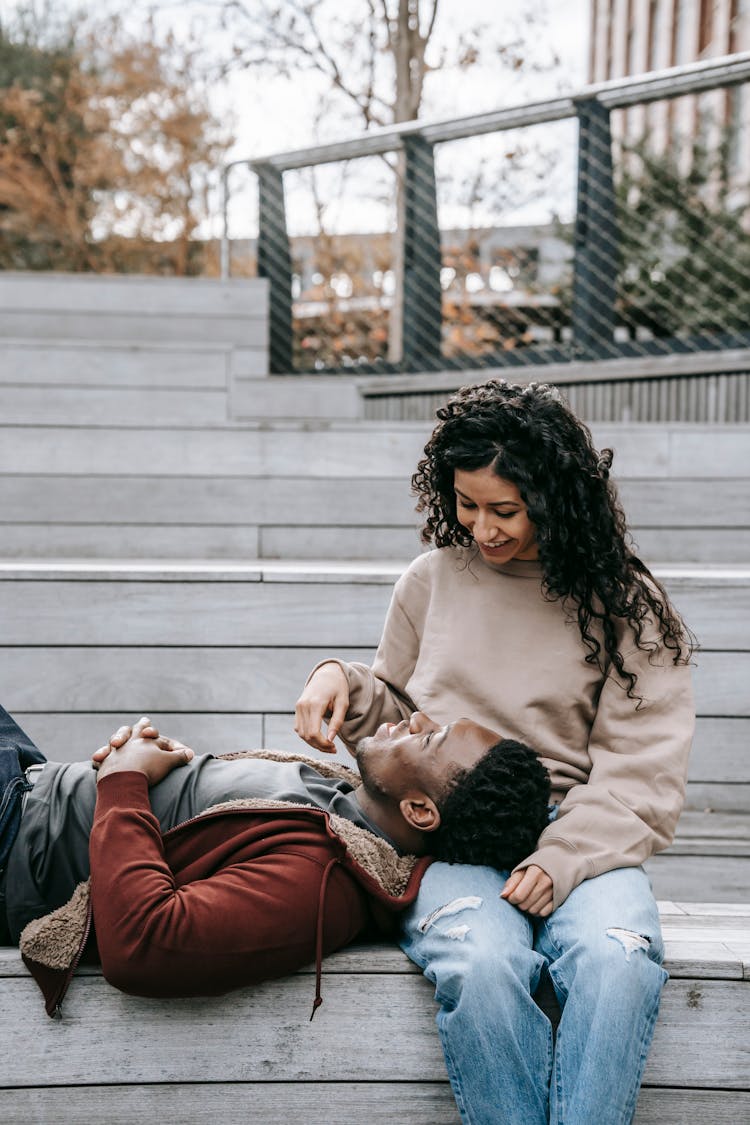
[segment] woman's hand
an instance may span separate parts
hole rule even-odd
[[[336,753],[334,741],[345,719],[349,702],[349,689],[347,677],[341,667],[335,663],[328,663],[321,666],[313,675],[306,685],[295,706],[295,722],[294,729],[300,738],[316,749],[329,753]],[[322,720],[328,721],[327,738],[322,732]]]
[[[157,784],[175,768],[187,764],[194,756],[194,751],[177,741],[159,735],[148,717],[143,717],[131,728],[120,728],[105,747],[100,748],[92,757],[94,768],[98,770],[97,782],[110,773],[132,771],[144,773],[150,786]]]
[[[553,883],[549,875],[542,869],[534,864],[513,873],[506,882],[500,896],[522,911],[541,917],[548,917],[553,912]]]

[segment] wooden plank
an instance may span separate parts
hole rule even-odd
[[[522,384],[537,380],[558,384],[582,382],[607,382],[623,379],[642,379],[697,375],[705,373],[735,371],[744,372],[750,369],[750,351],[746,349],[728,349],[712,352],[678,353],[654,356],[646,355],[588,362],[520,366],[511,368],[487,368],[475,373],[477,382],[497,378],[506,378]],[[447,395],[466,383],[466,372],[447,371],[388,376],[387,381],[382,378],[362,378],[361,393],[367,397],[387,394],[412,394],[441,392]]]
[[[254,378],[236,377],[232,383],[230,405],[231,416],[236,419],[274,417],[303,417],[307,419],[358,418],[360,413],[360,399],[352,380],[318,377],[305,378],[301,377],[269,376],[265,378]]]
[[[726,584],[720,580],[702,587],[691,584],[683,584],[677,581],[667,583],[668,590],[678,609],[696,635],[703,647],[740,650],[750,648],[750,582]]]
[[[189,525],[250,525],[278,523],[280,515],[287,521],[286,529],[323,522],[329,527],[332,511],[340,530],[367,521],[369,527],[416,528],[413,502],[402,484],[389,482],[381,489],[376,481],[366,507],[362,500],[362,487],[341,482],[258,477],[196,477],[186,471],[182,478],[174,476],[111,477],[39,476],[8,476],[0,478],[0,513],[5,523],[65,523]],[[158,557],[158,550],[152,544],[150,554]],[[377,544],[370,541],[370,559]],[[186,453],[186,468],[191,458]]]
[[[310,527],[300,525],[296,527],[262,526],[259,530],[259,556],[268,559],[295,557],[301,559],[320,559],[330,557],[365,559],[372,558],[373,550],[384,559],[405,559],[414,557],[421,549],[417,527],[370,526],[366,527],[346,526],[348,527],[318,525]]]
[[[77,524],[26,523],[22,524],[0,523],[0,559],[115,559],[119,562],[128,559],[152,559],[156,556],[166,560],[202,559],[243,560],[258,558],[258,527],[253,525],[171,525],[162,532],[155,532],[156,525],[136,522],[119,525],[105,523]]]
[[[724,426],[719,433],[712,429],[702,432],[700,428],[672,429],[669,435],[669,475],[676,477],[695,478],[696,474],[703,475],[703,469],[709,457],[713,462],[712,473],[721,478],[747,478],[750,474],[750,435],[747,426]]]
[[[202,1081],[263,1081],[271,1074],[278,1081],[310,1081],[324,1076],[329,1081],[391,1081],[396,1074],[401,1081],[440,1081],[446,1075],[433,1020],[433,986],[419,975],[326,976],[323,986],[324,1005],[310,1024],[311,977],[297,976],[234,993],[228,998],[162,1002],[121,995],[95,976],[78,978],[66,999],[62,1022],[52,1023],[44,1013],[33,981],[8,979],[3,984],[4,1019],[0,1028],[0,1043],[6,1063],[5,1082],[9,1085],[84,1085],[92,1080],[90,1044],[107,1042],[107,1051],[97,1055],[96,1082],[190,1082],[199,1067]],[[750,988],[745,982],[671,980],[665,989],[645,1082],[652,1085],[715,1087],[740,1090],[750,1088],[750,1065],[745,1047],[747,1021],[750,1016]],[[368,1035],[361,1035],[362,1014],[367,1013]],[[253,1051],[238,1050],[237,1034]]]
[[[199,582],[262,582],[270,584],[345,585],[382,585],[391,587],[407,564],[380,560],[375,565],[371,561],[333,560],[304,561],[288,560],[237,560],[215,561],[202,559],[173,561],[155,560],[42,560],[8,561],[0,563],[0,580],[71,581],[85,582],[128,581],[166,583]]]
[[[693,1089],[684,1090],[643,1088],[640,1093],[633,1125],[685,1125],[689,1122],[704,1122],[708,1125],[738,1125],[742,1122],[750,1120],[750,1093],[718,1090],[704,1091]]]
[[[260,376],[268,376],[269,359],[267,346],[260,348],[251,348],[238,346],[232,348],[230,368],[231,377],[249,377],[256,378]]]
[[[121,386],[203,388],[227,387],[231,349],[222,345],[206,348],[193,344],[188,347],[151,345],[109,345],[105,342],[92,343],[63,341],[45,344],[33,341],[17,342],[0,342],[0,383],[21,385],[56,385],[114,387]]]
[[[697,660],[697,666],[694,672],[695,697],[697,714],[733,717],[750,717],[750,692],[747,687],[750,682],[750,653],[701,652]]]
[[[460,1118],[447,1080],[433,1083],[347,1083],[344,1087],[324,1082],[284,1083],[231,1083],[160,1085],[57,1087],[2,1091],[5,1121],[44,1125],[102,1125],[130,1125],[137,1120],[179,1121],[183,1125],[202,1125],[217,1119],[228,1125],[246,1121],[251,1106],[253,1119],[267,1125],[324,1120],[327,1125],[394,1125],[459,1125]],[[684,1090],[642,1088],[633,1125],[683,1125],[693,1119],[715,1125],[735,1125],[750,1118],[750,1094],[740,1091]]]
[[[704,916],[671,915],[660,902],[660,914],[665,940],[665,966],[672,977],[693,979],[707,975],[731,980],[744,979],[736,964],[750,939],[750,917],[746,903],[732,903],[690,904],[713,912]],[[325,975],[333,977],[340,975],[419,974],[421,970],[409,960],[395,942],[356,943],[326,958],[324,964]],[[16,948],[0,946],[0,978],[28,977],[28,973]],[[96,965],[86,965],[77,970],[77,974],[101,976],[101,969]],[[314,974],[314,965],[307,965],[298,970],[296,975],[309,976]],[[740,912],[721,915],[720,910]]]
[[[17,311],[9,312],[0,307],[0,337],[47,339],[83,339],[127,342],[131,340],[163,342],[192,340],[197,342],[234,343],[257,348],[265,346],[268,328],[266,320],[260,309],[253,318],[252,305],[245,316],[213,315],[204,311],[179,315],[155,311],[152,315],[145,312],[129,313],[125,310],[118,312]]]
[[[726,924],[727,920],[739,917],[746,918],[750,921],[750,909],[747,903],[734,903],[730,904],[701,901],[690,901],[688,902],[676,902],[672,904],[677,911],[689,917],[702,919],[709,917],[721,919],[721,925]]]
[[[182,581],[140,581],[137,572],[125,582],[91,576],[85,581],[52,580],[45,574],[34,575],[32,581],[6,577],[0,569],[0,618],[3,622],[3,641],[7,644],[102,644],[116,635],[122,644],[191,644],[200,641],[214,645],[265,644],[377,645],[391,596],[389,585],[341,582],[317,585],[312,592],[303,576],[295,582],[277,583],[237,580],[203,582],[187,575]],[[719,581],[713,590],[699,589],[676,599],[704,646],[725,651],[746,649],[750,643],[746,622],[750,620],[750,582],[744,587],[731,586],[731,600]],[[733,774],[727,780],[742,780]],[[298,533],[303,548],[305,537]]]
[[[0,413],[5,424],[63,425],[74,419],[81,425],[113,425],[119,417],[134,419],[146,417],[156,425],[221,424],[226,420],[228,410],[226,388],[220,387],[209,390],[174,388],[162,389],[118,387],[108,388],[48,387],[41,393],[37,387],[16,387],[7,385],[0,386]],[[116,446],[111,446],[109,457],[111,461]]]
[[[337,760],[354,768],[354,759],[342,746],[335,756],[316,751],[300,740],[292,730],[293,716],[264,715],[259,712],[236,712],[210,713],[154,711],[150,716],[164,734],[180,739],[199,753],[226,753],[242,749],[266,748],[304,754],[325,761]],[[131,722],[139,716],[133,712],[23,712],[14,712],[14,717],[50,760],[69,762],[80,760],[107,741],[111,733],[125,722]]]
[[[128,445],[127,467],[142,472],[125,474],[122,461],[111,454],[123,437],[107,431],[111,440],[101,443],[102,460],[90,476],[77,473],[67,457],[76,443],[56,444],[54,432],[44,434],[45,453],[23,455],[28,436],[13,435],[0,454],[0,471],[11,475],[22,465],[25,473],[1,478],[5,522],[44,521],[50,508],[49,493],[60,496],[72,515],[78,497],[83,496],[87,521],[112,522],[112,500],[125,505],[119,522],[139,522],[137,509],[143,495],[150,495],[149,515],[166,508],[161,493],[169,493],[178,505],[178,516],[169,521],[199,523],[211,496],[226,497],[213,522],[222,523],[256,521],[256,513],[247,509],[232,516],[232,499],[243,493],[259,493],[260,485],[245,478],[263,477],[264,436],[235,435],[240,464],[232,457],[231,440],[219,459],[223,474],[204,474],[200,448],[191,449],[190,437],[183,437],[183,461],[148,430]],[[716,561],[742,561],[750,519],[746,485],[741,482],[703,483],[698,491],[690,482],[671,482],[662,489],[646,488],[629,508],[633,535],[643,554],[658,559],[654,552],[666,547],[674,558],[676,543],[684,547],[680,560],[698,562],[708,553]],[[221,419],[227,404],[221,391],[133,391],[128,389],[79,391],[53,388],[33,409],[44,412],[55,424],[71,410],[109,422],[121,410],[132,415],[147,408],[153,421],[193,415],[196,422]],[[368,480],[366,486],[354,479],[332,500],[336,480],[315,481],[315,466],[311,465],[311,474],[298,486],[296,506],[307,512],[306,524],[346,527],[345,506],[357,513],[357,523],[373,527],[418,525],[406,480],[381,484],[382,477]],[[289,464],[300,465],[301,448],[279,476],[271,467],[267,495],[284,487],[291,491]],[[279,507],[267,521],[282,527],[295,523],[295,513]],[[29,389],[0,388],[0,410],[6,394],[31,393]],[[71,405],[70,396],[89,396],[89,402]],[[376,543],[371,545],[370,557],[378,557]],[[44,472],[29,474],[43,461]],[[310,499],[304,507],[299,498],[303,493]],[[49,474],[73,474],[57,480]],[[98,514],[109,504],[108,518]],[[658,499],[649,498],[649,492],[659,491]],[[698,521],[693,505],[702,508]],[[147,397],[138,405],[136,400],[141,394]],[[672,529],[684,529],[676,538]],[[19,457],[10,457],[14,447]]]
[[[458,1125],[460,1119],[447,1079],[441,1083],[347,1083],[343,1086],[326,1082],[280,1083],[228,1083],[165,1085],[98,1086],[4,1091],[2,1097],[5,1121],[47,1125],[102,1125],[133,1125],[134,1121],[153,1120],[191,1125],[206,1125],[207,1121],[219,1120],[225,1125],[236,1125],[249,1119],[267,1125],[288,1125],[292,1122],[324,1121],[328,1125],[351,1125],[356,1122],[378,1125]]]
[[[688,808],[698,810],[711,810],[727,812],[741,812],[750,815],[750,784],[728,783],[724,784],[700,782],[696,783],[690,782],[688,786],[686,803]],[[745,766],[748,755],[743,753],[741,765]]]
[[[160,422],[142,416],[142,412],[107,419],[101,429],[82,430],[69,424],[75,415],[67,415],[55,429],[27,426],[22,429],[3,428],[0,446],[0,472],[16,473],[22,464],[25,472],[35,475],[62,471],[78,475],[113,476],[123,475],[122,467],[112,463],[112,450],[128,430],[129,473],[144,476],[254,476],[299,479],[365,479],[369,481],[394,480],[405,495],[409,493],[409,478],[421,452],[422,442],[412,433],[386,433],[369,430],[329,430],[323,435],[315,429],[271,428],[238,424],[229,429],[210,428],[210,418],[189,431],[180,430],[178,417]],[[113,389],[110,400],[115,403],[118,392]],[[169,392],[162,392],[162,398],[169,403]],[[131,399],[138,408],[137,395]]]
[[[695,527],[750,527],[750,496],[746,479],[727,479],[722,481],[689,480],[637,481],[624,479],[619,486],[620,498],[634,529],[650,527],[689,527],[694,531]]]
[[[678,826],[681,843],[686,855],[693,841],[702,846],[705,840],[714,841],[717,850],[721,849],[725,855],[740,854],[748,854],[750,847],[750,809],[746,809],[741,812],[700,811],[687,809],[683,812]]]
[[[750,531],[746,528],[713,528],[707,533],[698,528],[649,528],[631,527],[637,553],[649,566],[670,561],[689,561],[700,563],[750,562]]]
[[[750,900],[750,861],[743,857],[724,857],[691,855],[687,856],[675,855],[668,852],[652,857],[644,865],[658,899],[669,897],[697,901],[706,896],[715,901],[730,903]]]
[[[0,679],[4,684],[4,704],[10,711],[111,711],[143,708],[166,711],[288,711],[310,669],[320,660],[332,655],[330,649],[307,647],[206,648],[192,647],[125,648],[114,645],[107,647],[0,647]],[[747,685],[750,680],[750,654],[702,653],[694,676],[698,709],[700,714],[734,715],[750,713]],[[374,650],[370,649],[341,649],[334,654],[346,660],[371,661]]]
[[[124,723],[131,723],[141,716],[134,712],[113,711],[96,713],[14,713],[14,718],[50,761],[71,762],[83,760],[108,741],[110,735]],[[199,753],[226,753],[243,749],[265,748],[262,714],[240,713],[206,714],[191,712],[174,713],[155,711],[149,716],[162,732],[185,743]],[[299,751],[318,757],[317,753],[298,740]]]
[[[695,782],[735,782],[746,783],[750,781],[750,721],[743,719],[698,718],[696,725],[696,732],[691,754],[690,775]]]
[[[32,458],[29,472],[52,471],[43,439],[52,437],[64,451],[68,471],[79,473],[108,471],[101,458],[125,428],[137,431],[129,437],[134,453],[153,450],[153,438],[157,436],[164,464],[176,465],[188,451],[200,474],[209,474],[217,461],[219,476],[230,471],[231,458],[241,457],[248,439],[262,449],[266,457],[258,466],[241,459],[238,469],[265,475],[299,476],[300,457],[311,475],[397,478],[406,488],[429,433],[429,428],[361,422],[301,426],[277,421],[266,429],[236,427],[228,433],[218,433],[204,427],[190,432],[190,449],[186,451],[186,435],[175,433],[173,424],[156,435],[151,432],[157,426],[149,419],[125,417],[111,420],[109,434],[93,432],[81,443],[78,418],[74,429],[62,425],[59,433],[34,432],[33,427],[19,434],[8,431],[2,439],[12,443],[0,466],[16,469],[18,452]],[[655,481],[666,482],[668,475],[671,489],[684,480],[745,480],[750,474],[750,433],[745,431],[736,456],[740,464],[717,460],[710,433],[695,435],[697,448],[691,448],[691,470],[678,473],[671,469],[665,455],[649,457],[649,433],[624,431],[619,440],[633,446],[617,461],[615,479],[653,491]],[[673,438],[667,429],[650,437],[666,447]]]
[[[90,523],[1,522],[0,559],[151,559],[155,556],[164,559],[252,559],[258,556],[258,527],[252,524],[194,523],[195,518],[209,519],[200,510],[168,508],[164,520],[150,514],[154,506],[165,507],[160,502],[161,490],[148,496],[140,510],[128,486],[119,485],[113,490],[116,498],[128,490],[129,521],[120,525],[109,522],[117,508],[115,498],[106,505],[108,482],[103,479],[81,488],[97,511],[109,506],[109,515]],[[641,557],[652,566],[691,558],[702,564],[723,563],[729,558],[750,563],[750,530],[713,529],[705,533],[649,529],[638,535]],[[307,539],[311,559],[346,559],[356,552],[363,563],[372,560],[372,539],[351,525],[353,540],[339,528],[321,524],[319,533]],[[42,507],[42,516],[50,508],[50,494],[63,494],[65,511],[75,509],[70,494],[80,487],[73,483],[47,489],[34,482],[14,487],[13,502],[17,511],[22,510],[24,494],[28,499],[26,513],[36,515],[35,505]],[[414,536],[403,527],[380,526],[378,534],[384,536],[380,552],[388,560],[400,560],[404,567],[417,552]],[[274,559],[297,559],[294,539],[281,533],[268,544]],[[231,506],[221,493],[216,505],[228,521],[252,517],[252,511]],[[168,531],[155,541],[152,529],[168,524]],[[0,496],[7,491],[8,478],[0,478]],[[171,521],[181,512],[186,522],[179,525]],[[194,497],[198,508],[201,503],[200,487]],[[149,493],[135,485],[132,492]],[[302,518],[310,517],[310,508]]]
[[[3,643],[26,645],[82,644],[106,645],[115,637],[120,645],[182,645],[207,644],[212,646],[303,645],[338,647],[377,646],[390,599],[389,586],[315,584],[313,588],[305,583],[225,582],[127,582],[3,581],[0,575],[0,619],[3,623]]]
[[[3,704],[11,713],[29,711],[106,711],[127,714],[158,712],[222,712],[284,710],[295,700],[312,667],[331,653],[323,648],[285,648],[223,649],[159,647],[133,649],[114,647],[0,648],[0,680],[3,684]],[[370,662],[374,650],[344,649],[337,654],[343,659]]]
[[[267,304],[268,281],[258,278],[235,278],[223,281],[211,278],[173,278],[138,275],[113,275],[59,274],[13,271],[3,271],[0,281],[0,304],[5,310],[17,312],[70,312],[150,314],[169,313],[183,318],[213,312],[219,316],[253,317],[264,316]]]

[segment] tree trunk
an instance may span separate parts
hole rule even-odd
[[[399,0],[397,25],[394,37],[395,84],[394,123],[412,120],[418,116],[421,100],[424,72],[424,53],[427,41],[422,39],[419,24],[419,0]],[[402,359],[404,330],[403,319],[405,191],[405,157],[399,152],[396,162],[396,223],[392,246],[392,268],[394,279],[393,302],[389,319],[388,360],[395,363]]]

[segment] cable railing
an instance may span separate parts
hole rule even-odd
[[[269,356],[271,372],[338,371],[360,374],[461,371],[466,369],[575,364],[733,350],[734,360],[750,343],[750,58],[750,52],[590,86],[574,94],[441,122],[410,121],[344,141],[230,163],[223,168],[222,277],[229,277],[238,252],[228,236],[232,178],[239,166],[250,169],[258,185],[258,237],[248,242],[242,267],[268,279],[270,294]],[[377,210],[367,182],[376,180],[389,217],[380,230],[289,237],[285,177],[311,174],[327,164],[370,170],[345,188],[367,215]],[[458,168],[485,177],[480,222],[448,223]],[[518,220],[519,202],[531,194],[536,191],[537,216]]]

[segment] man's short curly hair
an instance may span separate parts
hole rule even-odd
[[[440,826],[429,838],[429,851],[435,858],[450,862],[485,865],[501,870],[509,870],[534,851],[539,836],[549,820],[550,781],[548,773],[533,750],[524,744],[512,739],[501,739],[471,768],[457,771],[452,777],[446,790],[437,803],[441,818]]]

